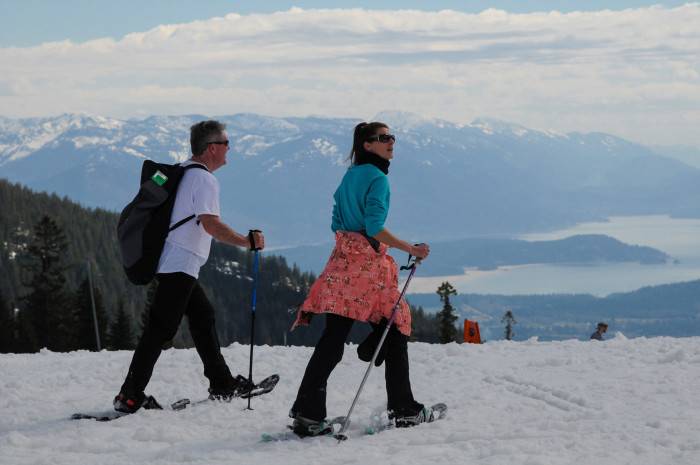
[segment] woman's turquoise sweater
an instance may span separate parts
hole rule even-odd
[[[334,195],[335,203],[333,209],[332,223],[331,227],[333,231],[351,231],[358,232],[363,230],[372,237],[384,229],[384,223],[388,214],[390,202],[390,190],[388,178],[380,169],[371,164],[353,165],[348,169]]]

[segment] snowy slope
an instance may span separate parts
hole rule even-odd
[[[107,408],[129,363],[130,352],[0,355],[0,461],[1,465],[40,464],[295,464],[587,464],[700,464],[700,338],[627,339],[619,333],[615,339],[601,343],[573,341],[543,343],[534,341],[488,343],[480,346],[409,344],[415,397],[424,402],[445,401],[450,407],[448,418],[438,423],[371,436],[359,436],[371,411],[385,402],[382,369],[373,371],[356,411],[349,441],[339,445],[331,439],[315,439],[277,443],[259,443],[261,433],[282,431],[311,348],[256,347],[256,379],[277,371],[282,379],[273,394],[253,400],[254,411],[244,411],[244,400],[226,404],[209,404],[181,412],[145,411],[108,423],[66,420],[75,411],[98,411]],[[206,386],[195,350],[170,350],[163,353],[148,391],[165,404],[184,396],[196,398],[204,395]],[[366,366],[355,357],[355,346],[347,347],[344,359],[329,380],[329,415],[345,414]],[[234,344],[223,351],[233,369],[247,371],[248,346]]]

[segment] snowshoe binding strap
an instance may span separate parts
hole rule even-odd
[[[301,437],[313,437],[333,434],[333,423],[328,423],[324,420],[319,421],[306,418],[298,415],[294,420],[291,428],[294,433]]]

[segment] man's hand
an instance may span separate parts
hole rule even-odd
[[[248,245],[251,250],[260,250],[264,249],[265,244],[263,232],[259,230],[250,230],[248,238],[249,238],[249,243]]]

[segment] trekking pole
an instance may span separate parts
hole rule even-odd
[[[397,301],[392,310],[391,317],[387,323],[381,338],[378,343],[371,360],[364,375],[354,399],[338,433],[334,436],[340,442],[347,439],[343,434],[350,423],[350,417],[358,400],[366,381],[390,329],[396,317],[400,303],[405,294],[411,280],[416,270],[417,265],[420,264],[420,259],[410,260],[414,257],[409,255],[408,264],[399,268],[402,270],[411,270],[401,293]]]
[[[90,293],[91,305],[95,335],[96,345],[97,352],[101,351],[101,343],[97,316],[92,279],[92,276],[90,262],[88,259],[86,262],[87,268],[88,284]]]
[[[257,285],[259,269],[259,252],[260,248],[256,247],[254,239],[254,233],[262,231],[259,230],[250,230],[248,236],[250,242],[251,248],[254,252],[253,277],[251,315],[251,328],[250,347],[249,370],[249,375],[248,379],[249,383],[253,383],[252,377],[253,365],[253,354],[255,331],[256,305],[257,291]],[[253,410],[251,407],[251,397],[248,397],[248,401],[247,410]]]

